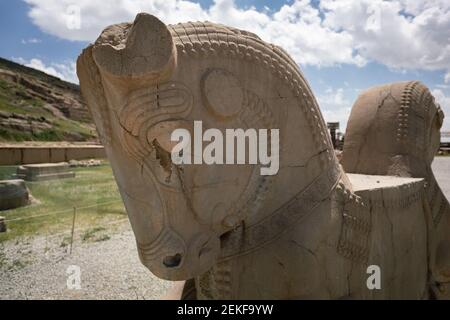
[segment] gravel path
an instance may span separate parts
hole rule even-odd
[[[155,278],[140,262],[137,255],[134,236],[127,221],[114,226],[86,241],[82,241],[80,235],[76,236],[72,254],[68,254],[68,246],[61,246],[64,236],[39,237],[10,241],[0,244],[0,299],[159,299],[175,283]],[[433,169],[440,185],[449,200],[450,198],[450,157],[437,157],[433,164]],[[68,289],[67,284],[68,275],[66,271],[70,265],[80,266],[81,289]]]
[[[64,236],[58,236],[50,238],[36,237],[32,239],[16,241],[11,241],[3,245],[3,257],[0,255],[0,299],[159,299],[174,283],[156,278],[141,264],[138,257],[133,233],[128,222],[123,222],[106,231],[110,239],[105,240],[99,235],[96,240],[82,241],[78,234],[74,243],[72,254],[68,253],[69,246],[61,247]],[[69,276],[66,272],[70,265],[80,266],[81,289],[68,289],[67,282]]]

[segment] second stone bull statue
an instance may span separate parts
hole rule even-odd
[[[107,27],[94,44],[85,49],[78,60],[77,70],[83,95],[87,102],[109,159],[134,232],[141,261],[157,276],[169,280],[185,280],[196,285],[190,293],[198,299],[379,299],[402,298],[424,299],[436,297],[440,287],[430,271],[435,264],[430,261],[430,253],[436,257],[436,247],[429,245],[428,240],[434,231],[430,224],[425,177],[354,174],[346,174],[336,159],[325,123],[310,87],[294,61],[281,48],[263,41],[253,33],[209,22],[166,25],[154,16],[142,13],[131,23],[123,23]],[[279,129],[279,172],[275,175],[260,175],[260,164],[227,165],[175,164],[171,161],[171,132],[178,127],[192,130],[194,121],[202,121],[204,128]],[[441,283],[449,282],[449,254],[439,251]],[[368,270],[379,270],[379,285],[368,285]],[[430,114],[439,114],[439,108],[433,103],[428,105]],[[434,135],[438,125],[428,128]]]

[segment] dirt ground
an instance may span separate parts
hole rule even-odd
[[[0,245],[0,252],[4,252],[0,259],[0,299],[159,299],[174,283],[156,278],[140,263],[137,253],[134,237],[129,222],[125,221],[109,229],[108,237],[93,238],[92,241],[83,241],[77,236],[73,246],[72,254],[69,254],[69,245],[61,246],[63,236],[38,237],[9,242]],[[80,289],[76,289],[70,281],[74,268],[80,267]],[[67,284],[68,279],[71,286],[70,290]]]

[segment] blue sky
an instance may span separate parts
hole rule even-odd
[[[137,11],[144,11],[154,14],[167,23],[191,20],[210,20],[253,31],[267,41],[276,43],[286,49],[300,65],[315,93],[327,121],[340,121],[344,127],[352,104],[361,90],[377,84],[405,80],[418,79],[427,85],[450,118],[450,0],[397,0],[387,1],[379,0],[341,1],[327,0],[270,1],[262,0],[205,0],[198,2],[183,0],[114,0],[109,2],[98,0],[9,0],[0,2],[0,35],[3,41],[0,50],[0,56],[47,72],[73,82],[78,82],[74,70],[76,58],[84,47],[96,38],[102,29],[109,24],[132,20]],[[74,29],[68,27],[67,20],[74,11],[67,9],[75,5],[80,11],[80,26]],[[450,122],[447,118],[444,125],[445,130],[450,130]]]

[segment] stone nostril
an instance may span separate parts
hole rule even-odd
[[[179,266],[182,258],[181,254],[178,253],[172,256],[167,256],[163,259],[163,263],[166,267],[171,268],[173,268]]]

